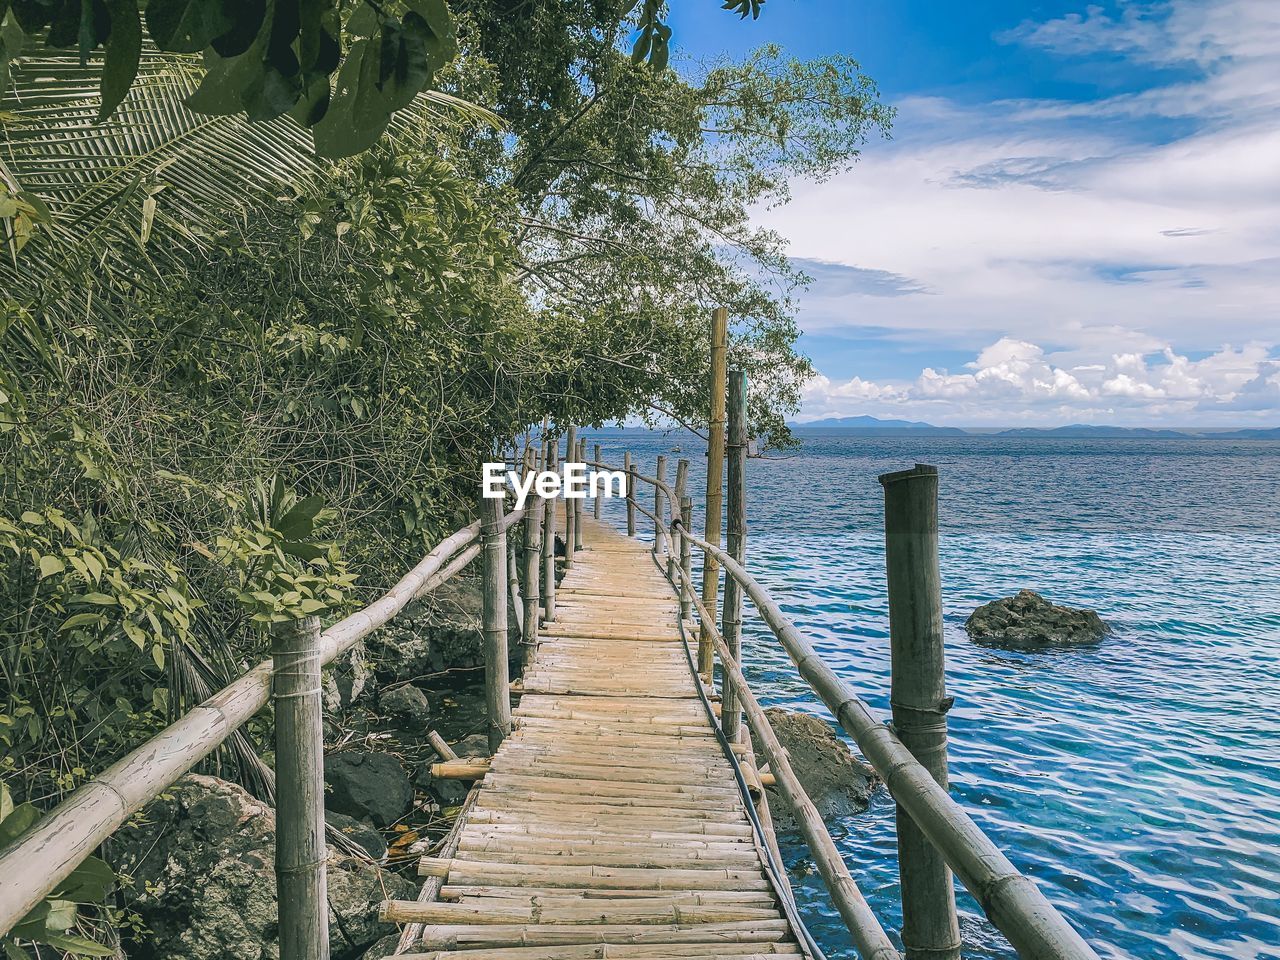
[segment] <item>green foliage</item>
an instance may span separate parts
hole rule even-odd
[[[347,6],[335,0],[147,0],[143,17],[137,0],[87,0],[78,4],[49,0],[0,0],[0,74],[7,75],[9,63],[40,38],[47,48],[76,48],[81,65],[101,47],[99,122],[115,113],[137,79],[146,37],[159,50],[172,53],[204,53],[205,72],[199,88],[186,101],[193,111],[212,116],[243,114],[251,121],[265,122],[287,115],[314,132],[317,152],[327,156],[344,156],[366,149],[385,129],[392,115],[429,87],[436,73],[456,55],[455,25],[445,0],[396,0]]]
[[[8,960],[30,960],[30,955],[21,944],[51,946],[72,957],[109,957],[115,955],[115,950],[77,933],[79,905],[100,904],[115,882],[115,875],[106,863],[95,857],[89,857],[79,865],[58,888],[52,892],[6,933],[0,935],[0,947]],[[8,787],[0,781],[0,847],[5,846],[36,823],[41,815],[39,809],[30,802],[15,805]]]

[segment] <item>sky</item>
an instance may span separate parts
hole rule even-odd
[[[795,182],[789,206],[756,212],[756,221],[787,236],[791,254],[815,282],[799,297],[800,344],[820,373],[805,389],[801,419],[864,414],[962,426],[1104,424],[1195,427],[1280,425],[1280,0],[1167,0],[1098,3],[1021,0],[766,0],[760,20],[740,22],[713,0],[674,0],[674,44],[684,56],[739,55],[772,40],[799,58],[845,53],[855,57],[898,112],[890,140],[870,141],[854,168],[824,183]]]

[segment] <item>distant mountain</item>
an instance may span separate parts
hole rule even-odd
[[[996,436],[1007,437],[1104,438],[1167,439],[1193,439],[1196,435],[1181,431],[1165,429],[1135,428],[1080,424],[1053,428],[1017,428],[1000,431]]]
[[[1208,433],[1203,435],[1210,439],[1273,439],[1280,440],[1280,427],[1272,428],[1242,429],[1233,431]]]
[[[959,436],[966,435],[966,431],[952,427],[940,427],[922,422],[888,419],[884,419],[863,415],[789,424],[795,430],[829,430],[855,435],[872,435],[877,436],[906,435]]]

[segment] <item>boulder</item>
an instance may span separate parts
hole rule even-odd
[[[473,578],[455,577],[411,605],[407,611],[368,640],[372,663],[379,676],[387,681],[417,679],[449,669],[481,666],[483,662],[482,635],[482,596],[479,581]]]
[[[325,817],[329,826],[338,830],[360,847],[375,860],[381,860],[387,853],[387,844],[381,833],[367,822],[355,818],[332,810],[326,810]]]
[[[828,822],[864,812],[879,781],[874,771],[854,756],[845,742],[837,736],[827,723],[810,715],[773,707],[765,711],[780,743],[788,752],[792,768],[822,817]],[[771,813],[780,829],[794,829],[795,821],[789,806],[773,786],[767,789]],[[768,761],[758,754],[756,763],[763,765]]]
[[[431,718],[430,702],[427,697],[421,690],[409,683],[404,683],[383,692],[379,698],[379,705],[382,711],[396,719],[410,725],[410,729],[420,728],[420,732],[424,732],[430,724]]]
[[[235,784],[202,775],[187,775],[117,833],[112,845],[115,867],[133,880],[130,908],[138,912],[148,932],[139,944],[130,947],[129,955],[137,960],[270,960],[278,958],[276,887],[274,872],[275,812]],[[367,863],[343,856],[330,846],[328,864],[331,958],[355,958],[395,928],[378,921],[377,907],[385,897],[414,897],[413,885],[397,875]]]
[[[324,673],[322,692],[324,708],[327,713],[335,716],[352,707],[357,700],[375,689],[376,679],[365,642],[355,644],[351,651],[334,662]]]
[[[965,622],[966,633],[976,643],[1010,649],[1034,649],[1095,643],[1101,640],[1109,631],[1109,627],[1095,611],[1053,604],[1037,593],[1023,588],[1014,596],[993,601],[978,607]]]
[[[388,754],[370,751],[346,750],[325,756],[324,775],[327,788],[325,802],[328,809],[368,822],[379,828],[388,828],[411,809],[414,793],[409,779],[397,758]]]
[[[395,955],[399,940],[399,934],[392,934],[377,942],[365,952],[361,960],[387,960]]]

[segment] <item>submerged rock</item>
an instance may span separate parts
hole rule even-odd
[[[370,823],[379,828],[389,827],[409,811],[413,801],[413,788],[406,773],[396,757],[383,753],[368,751],[350,750],[327,755],[324,761],[324,776],[327,788],[325,802],[327,808]]]
[[[364,850],[372,859],[380,861],[387,853],[387,844],[381,833],[367,822],[332,810],[326,810],[325,817],[329,826],[339,831]]]
[[[788,752],[792,768],[822,817],[829,822],[865,811],[879,780],[875,773],[855,756],[844,741],[840,739],[826,722],[810,715],[773,707],[765,711],[780,743]],[[766,789],[772,814],[780,830],[794,828],[795,822],[789,806],[773,786]],[[768,761],[759,754],[756,761],[762,765]]]
[[[142,815],[117,832],[112,857],[119,871],[133,879],[131,908],[138,912],[149,932],[141,944],[130,947],[129,956],[141,960],[273,960],[278,956],[276,885],[274,872],[275,812],[237,785],[211,777],[189,774],[146,807]],[[395,928],[377,920],[378,905],[386,897],[414,897],[413,884],[377,866],[343,856],[330,846],[328,864],[331,957],[356,957]]]
[[[1109,632],[1109,627],[1095,611],[1053,604],[1037,593],[1024,588],[1014,596],[993,601],[979,607],[966,619],[965,627],[970,639],[980,644],[1013,649],[1028,649],[1096,643]]]

